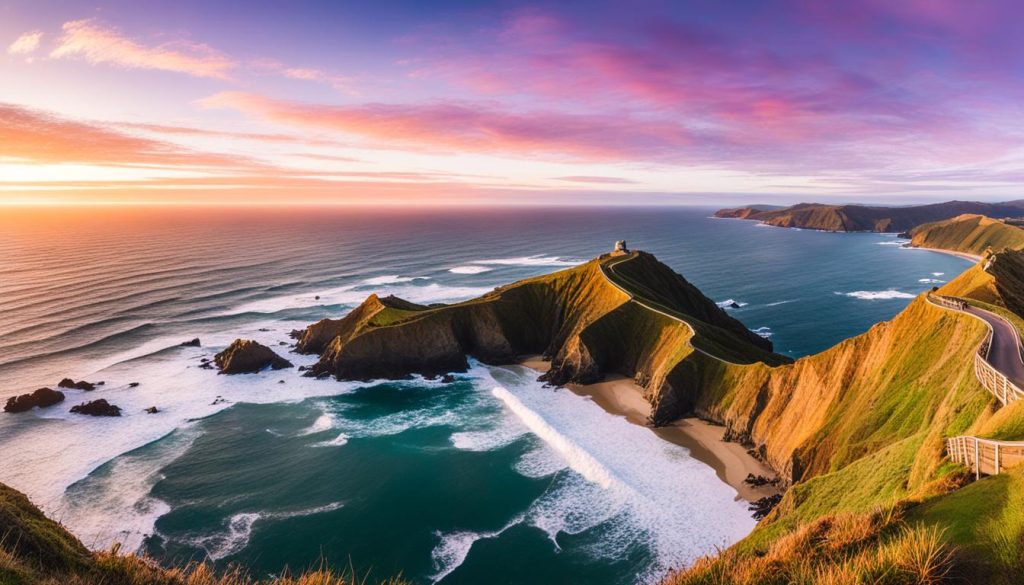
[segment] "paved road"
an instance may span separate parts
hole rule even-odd
[[[997,370],[1005,375],[1015,384],[1019,387],[1024,388],[1024,364],[1021,360],[1018,338],[1013,326],[1007,321],[998,315],[970,305],[967,312],[989,323],[994,331],[992,345],[989,351],[988,360]]]

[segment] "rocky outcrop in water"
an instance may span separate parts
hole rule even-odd
[[[178,345],[185,347],[201,347],[201,342],[199,338],[193,338],[192,340],[183,342]]]
[[[61,402],[65,399],[65,395],[61,392],[48,388],[41,388],[33,392],[9,398],[5,404],[4,411],[12,413],[23,412],[30,410],[35,407],[43,408],[57,404]]]
[[[101,416],[114,417],[121,416],[121,411],[120,407],[110,404],[104,399],[98,399],[98,400],[82,403],[71,408],[69,412],[80,414],[94,416]]]
[[[268,367],[275,370],[293,367],[292,363],[276,354],[273,350],[253,340],[236,339],[228,348],[215,355],[214,361],[222,374],[256,373]]]
[[[78,381],[68,378],[64,378],[58,383],[58,387],[72,389],[79,389],[85,391],[91,391],[95,389],[96,384],[91,383],[84,380]]]

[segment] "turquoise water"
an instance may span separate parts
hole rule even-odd
[[[793,357],[816,352],[896,314],[915,294],[956,275],[970,264],[953,256],[900,248],[892,235],[823,233],[760,227],[750,222],[711,219],[707,209],[633,210],[626,209],[373,214],[345,212],[126,212],[114,218],[93,211],[26,222],[13,215],[0,218],[0,369],[5,395],[53,384],[63,376],[108,382],[88,398],[104,397],[126,409],[120,420],[70,416],[64,407],[0,418],[0,439],[11,455],[0,462],[0,480],[25,491],[94,547],[121,540],[170,564],[201,558],[244,565],[260,575],[326,563],[386,576],[399,571],[421,583],[628,583],[647,580],[739,539],[754,526],[743,504],[700,461],[568,391],[540,387],[526,369],[475,367],[453,384],[416,380],[398,383],[360,384],[310,380],[290,371],[228,377],[195,367],[239,335],[277,346],[292,328],[345,313],[372,292],[391,293],[420,302],[460,301],[516,279],[560,269],[608,250],[617,238],[655,254],[717,301],[742,304],[731,313]],[[202,348],[176,346],[198,335]],[[153,404],[162,410],[157,416],[140,412]],[[67,405],[87,398],[74,390]],[[311,358],[288,355],[298,365]]]

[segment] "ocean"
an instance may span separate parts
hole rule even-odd
[[[797,357],[822,350],[896,314],[917,294],[956,275],[971,263],[947,254],[901,248],[895,235],[825,233],[764,227],[752,222],[711,218],[711,208],[379,211],[329,209],[7,209],[0,217],[0,398],[56,384],[63,377],[106,382],[92,393],[71,389],[63,405],[0,417],[0,481],[23,491],[95,549],[119,541],[169,564],[204,559],[266,575],[324,565],[385,577],[400,572],[417,583],[569,583],[616,584],[646,582],[742,538],[755,526],[743,501],[688,452],[566,390],[542,387],[524,367],[474,367],[451,384],[417,379],[399,382],[353,383],[305,378],[294,370],[225,377],[197,366],[238,337],[258,339],[301,366],[316,359],[287,353],[288,332],[320,319],[344,315],[371,293],[392,294],[420,303],[459,301],[515,280],[567,267],[610,250],[616,239],[654,254],[720,303],[750,328],[772,339],[778,352]],[[123,408],[120,419],[70,415],[69,406],[98,397]],[[179,345],[198,336],[201,348]]]

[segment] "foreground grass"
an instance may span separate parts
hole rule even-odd
[[[919,524],[911,525],[904,521],[905,507],[903,504],[863,514],[827,515],[804,525],[776,541],[764,552],[743,552],[732,548],[718,556],[701,559],[690,569],[677,574],[665,581],[665,585],[824,585],[869,584],[886,585],[939,584],[951,582],[956,575],[956,548],[947,544],[940,529]]]

